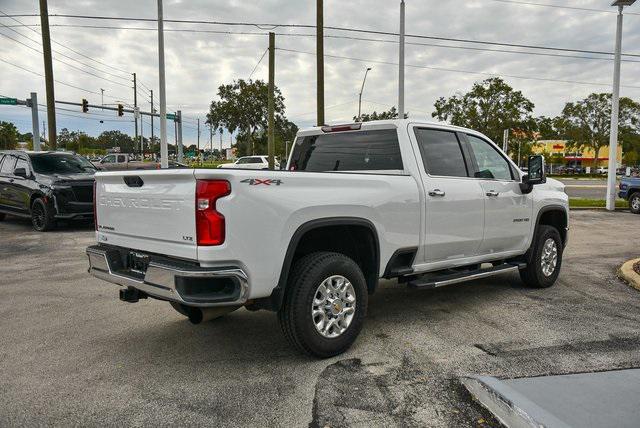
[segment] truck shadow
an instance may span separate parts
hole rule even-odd
[[[55,229],[45,233],[59,233],[83,231],[88,231],[94,229],[94,224],[92,220],[84,220],[80,221],[58,221]],[[6,228],[18,233],[25,232],[39,233],[34,230],[30,219],[28,218],[7,215],[3,222],[2,222]]]
[[[185,318],[161,302],[149,301],[156,309],[154,322],[136,325],[130,324],[130,329],[125,337],[113,337],[114,343],[109,347],[116,355],[123,353],[145,353],[133,357],[154,361],[154,364],[175,364],[177,360],[186,367],[196,368],[204,361],[213,364],[217,362],[245,366],[249,364],[264,365],[266,360],[276,359],[289,362],[310,363],[321,361],[300,355],[287,343],[282,333],[275,313],[264,311],[250,312],[242,308],[221,318],[198,325],[193,325]],[[369,348],[386,335],[385,331],[402,329],[410,325],[412,331],[419,331],[421,325],[437,329],[440,322],[450,325],[463,313],[473,308],[485,307],[498,296],[524,288],[516,277],[505,275],[489,281],[481,280],[435,290],[413,290],[391,281],[387,282],[370,298],[368,314],[362,333],[355,346],[344,355],[324,361],[335,361],[350,356],[357,356],[362,349]],[[467,329],[477,327],[465,325]]]

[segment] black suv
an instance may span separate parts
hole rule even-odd
[[[38,231],[46,231],[55,228],[56,220],[93,219],[93,186],[96,167],[84,158],[68,152],[46,152],[0,151],[0,221],[4,220],[7,214],[31,218],[34,229]]]

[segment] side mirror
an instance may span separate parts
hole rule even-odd
[[[26,169],[21,167],[20,168],[16,168],[14,171],[14,175],[20,177],[27,179],[28,178]]]
[[[539,155],[529,156],[528,163],[528,174],[523,177],[520,187],[523,193],[530,193],[535,185],[546,183],[546,178],[544,164],[544,160],[543,156]]]

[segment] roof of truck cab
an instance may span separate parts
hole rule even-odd
[[[441,122],[412,119],[392,119],[390,120],[382,120],[361,122],[362,130],[369,129],[402,128],[410,124],[415,125],[433,126],[440,128],[466,132],[470,132],[483,135],[478,131]],[[320,126],[304,128],[298,132],[298,135],[315,135],[323,132]],[[333,126],[350,125],[355,124],[352,122],[350,123],[332,123],[325,126]],[[354,132],[352,131],[343,131],[346,132]]]

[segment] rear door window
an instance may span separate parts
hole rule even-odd
[[[15,168],[16,160],[16,156],[6,155],[0,167],[0,174],[8,175],[12,175]]]
[[[416,128],[415,133],[420,149],[424,164],[427,173],[433,176],[464,177],[468,177],[467,167],[464,159],[462,146],[455,132],[432,129]]]
[[[298,138],[294,146],[290,166],[290,170],[313,172],[343,172],[366,171],[400,171],[404,170],[396,129],[390,130],[378,130],[322,134]]]

